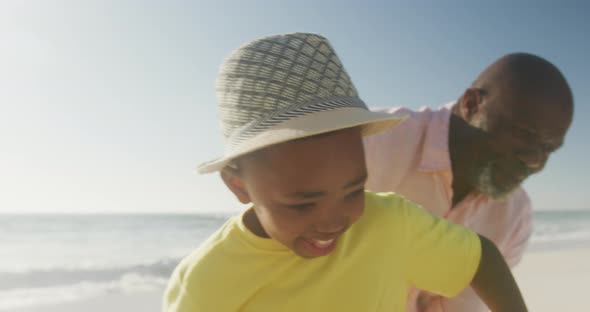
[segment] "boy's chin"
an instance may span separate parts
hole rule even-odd
[[[309,260],[325,257],[327,255],[318,256],[314,255],[304,254],[296,253],[298,256],[304,259]]]
[[[320,257],[322,257],[323,256],[318,256],[309,254],[304,252],[296,251],[294,251],[295,254],[303,258],[308,259],[312,259]]]
[[[309,259],[317,258],[319,256],[314,255],[310,252],[304,248],[302,248],[299,244],[295,244],[287,247],[296,255],[302,258]]]
[[[337,245],[337,239],[327,248],[318,248],[314,246],[310,243],[304,240],[298,240],[291,249],[294,253],[303,258],[312,259],[321,257],[326,256],[332,253],[335,249]]]

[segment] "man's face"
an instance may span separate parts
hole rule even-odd
[[[479,167],[476,173],[476,189],[494,198],[501,198],[507,195],[515,189],[530,175],[542,171],[550,155],[562,145],[572,117],[571,106],[552,103],[547,99],[530,97],[526,98],[504,94],[496,97],[491,96],[487,99],[486,108],[476,120],[472,121],[472,125],[484,131],[489,149],[489,157],[479,163]]]
[[[329,254],[336,247],[338,237],[361,217],[364,207],[364,187],[367,176],[362,139],[359,128],[352,128],[310,138],[272,146],[253,156],[242,159],[239,163],[239,177],[249,200],[253,203],[256,221],[263,229],[262,235],[270,237],[280,242],[301,257],[311,258]]]

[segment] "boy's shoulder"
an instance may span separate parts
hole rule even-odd
[[[365,205],[366,209],[365,211],[371,215],[375,214],[383,216],[383,215],[390,214],[396,215],[405,214],[405,210],[410,209],[421,209],[418,205],[411,202],[401,195],[393,192],[379,192],[365,191]]]
[[[365,223],[369,226],[374,227],[399,227],[406,223],[411,219],[415,212],[423,210],[420,206],[406,199],[406,198],[399,194],[391,192],[376,192],[366,191],[365,202],[365,209],[363,218]]]
[[[178,306],[203,309],[209,310],[218,298],[220,291],[228,280],[228,275],[232,275],[232,266],[227,264],[232,262],[231,256],[228,252],[228,246],[235,237],[236,217],[229,220],[219,229],[214,233],[194,251],[180,261],[173,273],[169,282],[164,301],[165,307]]]
[[[208,276],[215,271],[209,269],[218,265],[219,261],[228,257],[227,251],[227,246],[233,238],[236,225],[236,217],[232,217],[223,226],[214,233],[195,250],[181,260],[173,275],[182,282],[192,281],[197,283],[196,279],[209,279]]]

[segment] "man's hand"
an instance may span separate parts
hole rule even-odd
[[[444,312],[442,304],[443,300],[443,297],[423,291],[421,291],[418,296],[416,304],[416,308],[417,308],[416,312]]]

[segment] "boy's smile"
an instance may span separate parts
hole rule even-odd
[[[253,208],[244,216],[244,223],[253,233],[261,237],[269,237],[278,241],[300,256],[310,258],[327,255],[337,247],[338,237],[361,217],[364,207],[364,186],[367,176],[362,139],[359,128],[351,128],[313,137],[275,145],[237,160],[237,170],[227,169],[222,172],[223,180],[242,203],[253,203]]]
[[[338,237],[327,240],[305,239],[304,238],[304,242],[308,244],[308,253],[316,256],[320,256],[327,255],[335,249],[337,242]]]

